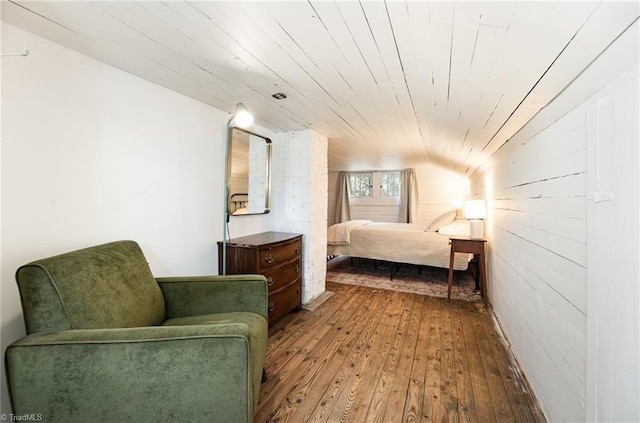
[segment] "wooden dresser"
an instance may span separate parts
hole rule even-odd
[[[266,232],[227,240],[226,274],[235,274],[260,274],[267,277],[269,297],[268,305],[269,325],[271,326],[294,309],[301,310],[302,274],[301,254],[302,250],[302,235],[282,232]],[[218,241],[219,273],[222,274],[222,253],[223,243]]]

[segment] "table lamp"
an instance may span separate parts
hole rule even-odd
[[[484,239],[484,229],[483,220],[486,216],[485,200],[473,200],[464,202],[464,217],[470,221],[470,239]]]

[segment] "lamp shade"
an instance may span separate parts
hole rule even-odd
[[[464,205],[464,217],[467,219],[484,219],[486,216],[486,209],[484,200],[474,200],[472,201],[466,201]]]
[[[242,103],[237,103],[235,113],[233,117],[233,121],[234,125],[241,128],[245,128],[249,126],[253,123],[254,119],[253,115],[249,111]]]

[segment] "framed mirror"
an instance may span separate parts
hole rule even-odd
[[[227,189],[227,214],[233,216],[252,215],[269,213],[270,209],[271,156],[271,139],[262,136],[240,128],[232,127],[229,131],[229,144],[228,148],[226,181]]]

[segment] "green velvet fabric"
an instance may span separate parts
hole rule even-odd
[[[33,262],[19,268],[16,275],[22,301],[27,333],[71,329],[112,328],[156,325],[164,320],[164,300],[161,292],[138,245],[132,241],[120,241],[80,250]]]
[[[97,330],[76,330],[41,336],[33,336],[10,346],[7,351],[8,374],[15,414],[40,413],[46,422],[188,422],[250,422],[253,411],[252,394],[249,384],[249,346],[246,336],[232,334],[232,328],[213,325],[202,325],[190,327],[165,327]]]
[[[227,331],[230,334],[241,334],[246,337],[249,343],[250,357],[250,375],[252,379],[252,390],[250,403],[254,411],[259,399],[259,392],[266,353],[267,345],[267,340],[264,334],[268,332],[267,318],[254,313],[238,312],[231,313],[222,313],[169,319],[162,323],[167,326],[213,325],[218,328],[219,333]]]
[[[264,277],[257,275],[154,279],[139,246],[131,241],[120,241],[33,262],[20,268],[17,277],[29,336],[12,344],[6,351],[7,376],[14,414],[41,414],[44,422],[174,422],[251,422],[259,396],[260,383],[267,345],[267,286]]]
[[[156,278],[165,298],[167,318],[171,318],[216,313],[239,311],[247,311],[259,314],[268,319],[267,303],[268,295],[266,280],[262,275],[231,275],[227,276],[183,277]]]

